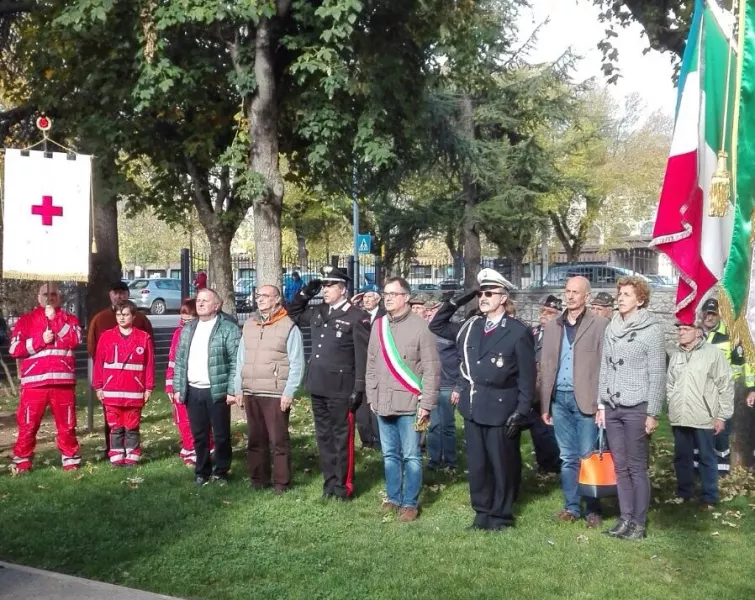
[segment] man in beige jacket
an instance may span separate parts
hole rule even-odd
[[[366,372],[366,396],[371,409],[377,415],[384,463],[387,497],[382,506],[383,511],[397,511],[399,522],[414,521],[418,515],[419,495],[422,485],[422,461],[420,449],[420,430],[427,427],[431,410],[436,407],[439,390],[441,368],[434,335],[428,330],[427,322],[413,313],[409,304],[410,286],[403,278],[391,278],[387,282],[383,293],[387,315],[376,319],[372,328],[368,349]]]
[[[690,500],[693,492],[695,448],[699,449],[699,470],[702,486],[702,505],[707,508],[716,504],[719,496],[717,458],[715,450],[715,437],[725,430],[726,421],[733,416],[734,389],[733,374],[724,354],[717,348],[704,340],[702,329],[690,322],[677,323],[679,338],[678,352],[671,357],[667,375],[667,393],[669,420],[674,433],[675,451],[674,465],[677,479],[677,495],[684,500]]]

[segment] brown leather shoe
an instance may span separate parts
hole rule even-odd
[[[602,525],[602,520],[601,516],[595,513],[590,513],[592,514],[588,514],[586,518],[587,528],[594,529],[599,529]]]
[[[564,509],[557,515],[557,519],[561,521],[573,523],[577,521],[579,518],[569,511]]]
[[[399,505],[393,503],[386,499],[382,503],[380,507],[380,513],[384,515],[397,512],[400,508]]]
[[[409,507],[401,507],[398,511],[398,521],[404,523],[413,521],[418,518],[418,509]]]

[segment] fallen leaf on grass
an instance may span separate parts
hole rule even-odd
[[[139,484],[143,483],[144,479],[140,477],[131,477],[124,480],[121,482],[126,484],[133,489],[138,488]]]
[[[42,490],[46,490],[49,489],[49,488],[43,485],[37,485],[38,489]]]
[[[232,501],[227,500],[223,500],[222,503],[225,505],[232,505]]]
[[[721,523],[730,527],[735,528],[737,527],[737,525],[731,522],[724,520],[722,520]]]
[[[650,560],[654,560],[658,558],[658,555],[655,555],[651,556]]]
[[[679,497],[675,497],[673,498],[668,499],[663,503],[668,504],[673,504],[680,505],[684,503],[684,499]]]
[[[577,542],[580,543],[587,543],[589,542],[589,538],[585,535],[584,534],[580,534],[576,539]]]
[[[721,515],[721,513],[715,512],[711,514],[714,519],[718,519]]]
[[[720,535],[718,531],[716,531],[711,533],[712,536],[718,536]]]
[[[547,541],[548,544],[552,546],[555,546],[555,542],[552,538],[548,538]]]

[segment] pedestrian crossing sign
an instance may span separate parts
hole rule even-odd
[[[371,234],[358,234],[357,244],[358,254],[367,254],[371,253]]]

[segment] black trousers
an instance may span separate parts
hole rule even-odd
[[[530,429],[537,465],[542,471],[559,473],[561,464],[560,453],[556,439],[553,426],[549,426],[544,423],[538,409],[532,412],[533,421]]]
[[[369,404],[364,400],[355,413],[356,425],[362,445],[363,447],[380,449],[380,441],[377,417],[370,408]]]
[[[521,457],[518,438],[510,439],[506,436],[504,426],[483,426],[465,418],[465,436],[468,466],[468,477],[470,488],[471,505],[476,514],[474,524],[479,527],[487,529],[497,529],[514,524],[513,505],[517,495],[519,482],[521,478]]]
[[[220,402],[214,402],[210,390],[187,387],[186,405],[194,441],[196,456],[195,475],[207,478],[212,474],[220,476],[227,476],[232,460],[230,407],[226,404],[225,399]],[[215,466],[213,470],[210,452],[210,427],[213,433],[215,448]]]
[[[323,495],[334,496],[344,499],[353,496],[354,446],[354,432],[355,416],[350,412],[348,399],[342,398],[328,398],[320,396],[312,396],[312,407],[314,418],[316,437],[320,460],[320,465],[324,480],[323,489]]]

